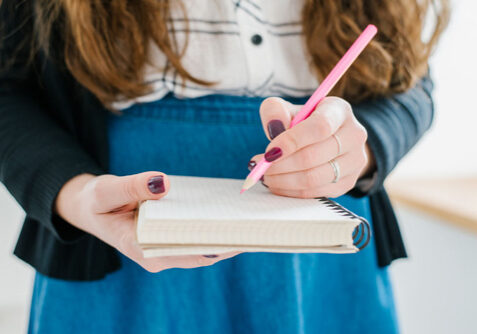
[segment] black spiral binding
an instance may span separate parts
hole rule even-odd
[[[316,198],[327,207],[343,216],[359,220],[360,224],[356,227],[352,235],[353,243],[360,251],[367,246],[371,238],[371,231],[370,226],[367,220],[353,213],[334,201],[324,197]]]

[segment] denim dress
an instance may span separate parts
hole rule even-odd
[[[121,254],[122,268],[101,280],[86,282],[63,281],[36,273],[34,285],[28,333],[185,333],[189,334],[208,333],[396,333],[398,329],[392,291],[387,268],[378,268],[374,240],[360,253],[343,255],[317,254],[244,253],[211,266],[192,269],[171,269],[151,274]],[[193,99],[178,99],[169,95],[159,101],[131,106],[119,116],[111,114],[109,120],[110,172],[117,175],[125,175],[148,171],[160,171],[170,175],[184,175],[210,177],[245,178],[248,173],[247,164],[251,156],[263,152],[268,142],[263,132],[258,110],[263,98],[212,95]],[[355,198],[345,195],[335,200],[372,223],[368,198]],[[288,99],[293,103],[304,103],[305,99]]]

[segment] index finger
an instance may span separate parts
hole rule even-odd
[[[325,140],[338,130],[344,123],[351,112],[351,106],[345,100],[334,97],[330,97],[323,100],[309,117],[292,128],[286,131],[271,141],[267,147],[265,155],[265,159],[270,162],[283,158],[309,145]]]

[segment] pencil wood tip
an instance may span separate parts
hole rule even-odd
[[[242,193],[247,190],[251,188],[256,182],[252,179],[248,177],[247,177],[244,183],[243,182],[241,193]]]

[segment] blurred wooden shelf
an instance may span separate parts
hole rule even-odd
[[[422,178],[416,179],[392,178],[386,182],[386,188],[392,201],[397,204],[402,204],[437,217],[441,219],[462,227],[469,229],[477,233],[477,175],[476,177],[458,178],[440,178],[430,179]]]

